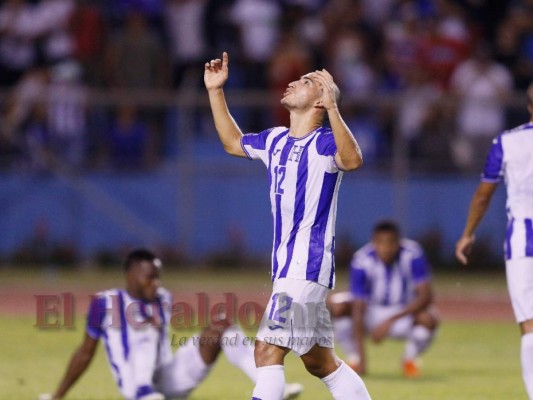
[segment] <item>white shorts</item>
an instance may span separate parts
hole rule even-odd
[[[302,280],[282,278],[275,281],[273,287],[273,292],[266,309],[257,334],[257,339],[268,343],[291,349],[300,356],[305,354],[316,344],[322,347],[333,348],[334,344],[333,326],[330,314],[326,307],[325,299],[329,289],[315,282]]]
[[[509,293],[515,317],[517,322],[520,323],[533,318],[533,257],[525,257],[516,259],[506,260],[506,273]]]
[[[173,357],[171,362],[159,368],[156,372],[154,383],[155,389],[164,394],[166,398],[172,399],[185,398],[190,394],[209,373],[211,366],[206,364],[201,357],[198,343],[195,344],[191,338],[186,343],[178,348]]]
[[[367,332],[369,332],[376,328],[380,324],[395,314],[403,310],[406,306],[402,305],[384,306],[377,305],[368,305],[365,314],[365,328]],[[406,339],[411,331],[412,331],[414,319],[412,315],[408,315],[398,319],[391,326],[388,336],[395,339]]]

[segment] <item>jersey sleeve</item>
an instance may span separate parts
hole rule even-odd
[[[411,272],[414,284],[418,284],[426,282],[430,280],[430,266],[425,256],[422,252],[421,254],[414,258],[413,258],[411,266]]]
[[[481,181],[488,183],[497,183],[500,181],[503,174],[503,154],[502,139],[501,135],[493,140],[489,153],[487,157],[484,170],[482,174]]]
[[[367,274],[365,269],[361,267],[355,258],[351,265],[350,274],[350,289],[355,299],[360,299],[367,300],[369,295]]]
[[[94,339],[98,339],[102,336],[103,332],[103,321],[105,317],[106,313],[106,298],[103,296],[94,296],[90,304],[89,309],[87,316],[87,320],[86,331],[88,335]]]
[[[316,144],[317,152],[319,155],[324,156],[324,161],[326,165],[328,172],[337,172],[339,169],[335,161],[335,156],[337,152],[337,148],[332,131],[327,131],[323,132],[318,136]]]
[[[248,158],[252,160],[260,159],[264,161],[267,159],[267,140],[269,136],[273,129],[273,128],[266,130],[259,133],[249,133],[242,136],[241,141],[241,145],[243,150]]]

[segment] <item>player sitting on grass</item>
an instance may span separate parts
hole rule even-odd
[[[331,296],[328,303],[335,321],[336,339],[346,355],[348,364],[360,374],[365,374],[367,363],[363,338],[368,334],[375,343],[379,343],[386,337],[406,340],[405,352],[402,361],[404,376],[409,377],[419,376],[418,356],[427,349],[431,342],[439,321],[431,308],[432,302],[432,291],[428,265],[422,249],[416,242],[402,238],[398,227],[394,222],[384,221],[375,225],[371,242],[355,253],[350,270],[350,278],[351,292],[338,293]]]
[[[128,254],[125,264],[126,288],[108,290],[97,294],[90,306],[84,340],[72,357],[65,374],[54,394],[40,395],[39,400],[63,398],[70,388],[86,370],[94,356],[99,339],[103,341],[112,372],[119,389],[125,399],[154,400],[169,398],[185,398],[207,375],[222,349],[230,362],[238,367],[255,383],[257,374],[252,347],[243,343],[244,335],[240,328],[222,320],[204,329],[199,336],[190,339],[173,354],[171,349],[168,331],[172,301],[170,293],[160,286],[161,261],[150,251],[139,249]],[[295,398],[303,389],[300,384],[288,384],[285,388],[284,398]],[[224,336],[233,340],[223,340]]]

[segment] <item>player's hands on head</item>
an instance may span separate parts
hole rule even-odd
[[[204,82],[207,90],[212,90],[221,89],[227,80],[228,78],[228,67],[229,57],[227,53],[223,51],[222,59],[214,59],[209,62],[205,62],[204,75]]]
[[[467,265],[468,261],[468,257],[471,253],[472,247],[475,241],[475,236],[464,236],[459,239],[456,245],[456,249],[455,253],[456,257],[463,265]]]
[[[322,102],[322,106],[327,110],[333,109],[337,107],[337,98],[339,91],[338,87],[334,82],[332,75],[325,69],[321,69],[323,70],[318,70],[312,73],[312,77],[321,85],[323,89]]]

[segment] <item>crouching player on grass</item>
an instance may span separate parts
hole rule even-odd
[[[39,400],[61,399],[86,370],[94,356],[99,340],[102,339],[113,376],[123,397],[129,400],[159,400],[175,398],[184,398],[204,380],[222,349],[230,362],[239,368],[255,383],[257,374],[252,347],[245,344],[243,330],[222,320],[205,329],[197,336],[172,353],[168,332],[172,300],[170,293],[160,286],[161,262],[151,251],[140,249],[129,253],[125,263],[126,289],[113,289],[98,293],[90,305],[84,339],[71,358],[64,376],[54,394],[39,395]],[[301,392],[302,386],[298,384],[288,384],[285,388],[284,399],[294,398]]]
[[[429,272],[429,267],[421,247],[418,243],[401,237],[399,227],[392,221],[384,221],[377,224],[374,228],[371,242],[356,252],[353,258],[350,270],[350,281],[351,291],[332,295],[327,302],[334,319],[337,340],[347,357],[347,363],[357,372],[363,375],[366,371],[367,363],[364,341],[367,334],[375,343],[379,343],[387,337],[405,340],[405,349],[402,359],[403,374],[407,377],[415,377],[419,375],[418,356],[428,348],[434,336],[439,321],[432,306],[432,290]]]

